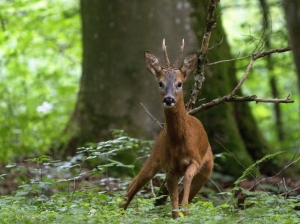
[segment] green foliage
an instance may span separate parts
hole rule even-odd
[[[171,219],[171,207],[169,202],[164,206],[154,207],[155,197],[150,193],[141,193],[137,195],[125,212],[118,206],[122,203],[125,187],[129,183],[124,179],[107,177],[108,170],[121,166],[124,169],[132,170],[135,164],[125,164],[116,160],[112,160],[116,153],[141,147],[142,154],[147,153],[151,142],[145,142],[130,137],[122,131],[114,131],[115,139],[86,147],[80,150],[78,155],[66,161],[54,161],[47,156],[27,159],[26,163],[18,165],[14,163],[6,165],[9,174],[0,176],[0,190],[3,190],[4,184],[12,179],[17,181],[17,189],[11,194],[0,196],[0,217],[1,223],[131,223],[214,223],[298,223],[300,219],[300,196],[291,196],[287,199],[280,195],[274,195],[265,191],[250,191],[240,188],[246,198],[243,204],[244,209],[239,209],[235,195],[236,188],[226,192],[217,193],[205,188],[201,191],[209,196],[210,201],[197,196],[189,206],[190,216],[185,217],[181,212],[181,217],[175,220]],[[84,166],[85,162],[93,160],[100,161],[104,159],[109,163],[101,163],[94,168]],[[262,162],[275,157],[274,153],[263,158],[245,171],[247,173]],[[245,178],[244,174],[236,183]],[[146,187],[145,191],[150,192]],[[224,199],[219,196],[223,195]]]
[[[250,175],[255,178],[256,178],[260,175],[259,170],[259,166],[260,164],[269,160],[280,154],[284,153],[280,151],[275,153],[266,155],[264,157],[257,161],[246,169],[245,170],[242,175],[234,182],[235,188],[233,189],[237,190],[236,189],[241,182],[247,177]],[[254,176],[253,174],[254,172]]]
[[[88,156],[84,157],[84,161],[92,161],[92,163],[95,163],[94,159],[96,159],[96,163],[99,164],[98,169],[100,170],[107,167],[111,167],[109,170],[109,175],[118,177],[122,174],[126,174],[130,176],[135,176],[141,167],[141,162],[145,160],[148,156],[153,143],[153,141],[145,141],[134,138],[129,137],[124,131],[120,130],[112,130],[112,132],[114,139],[112,140],[101,142],[97,144],[90,144],[89,146],[80,148],[78,153],[88,154]]]
[[[15,158],[25,157],[44,154],[48,149],[50,145],[58,143],[62,131],[73,109],[77,91],[81,67],[81,51],[79,6],[78,1],[72,0],[61,1],[57,0],[1,0],[0,18],[1,22],[0,33],[0,91],[1,95],[0,106],[0,163]]]
[[[288,157],[292,158],[295,152],[293,148],[300,145],[299,116],[299,91],[297,88],[297,77],[291,51],[286,53],[272,54],[270,58],[266,57],[256,60],[247,79],[242,87],[243,93],[247,96],[256,95],[261,98],[273,98],[270,80],[272,77],[276,79],[279,96],[277,97],[283,99],[290,94],[290,98],[296,101],[292,104],[280,104],[282,124],[283,126],[284,140],[279,140],[278,135],[278,128],[276,125],[276,117],[274,104],[258,103],[259,104],[250,103],[254,115],[268,143],[276,150],[288,150]],[[226,1],[221,1],[222,10],[222,18],[233,55],[238,58],[244,56],[257,52],[259,48],[263,46],[262,51],[285,47],[289,45],[284,14],[281,4],[277,1],[271,0],[267,2],[269,8],[268,21],[268,26],[265,30],[266,21],[263,20],[263,13],[258,1],[252,1],[242,0],[238,2]],[[242,77],[246,67],[250,60],[250,56],[248,58],[236,61],[236,65],[238,77]]]

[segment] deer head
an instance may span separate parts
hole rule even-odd
[[[152,54],[146,51],[145,54],[145,61],[147,69],[154,75],[156,76],[159,85],[159,89],[163,99],[163,104],[165,108],[171,108],[175,106],[179,99],[183,99],[183,95],[182,90],[183,84],[188,76],[193,72],[197,64],[198,53],[193,53],[186,57],[181,65],[178,69],[178,63],[180,60],[184,47],[184,40],[182,40],[182,46],[180,47],[180,51],[174,64],[171,67],[167,52],[165,44],[165,40],[163,40],[162,47],[166,63],[166,67],[162,66],[158,59]]]

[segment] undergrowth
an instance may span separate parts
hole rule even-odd
[[[119,206],[122,200],[126,187],[131,179],[128,175],[136,175],[135,168],[145,159],[143,155],[148,154],[152,143],[131,138],[121,131],[115,131],[113,140],[90,145],[79,150],[77,155],[66,161],[55,161],[46,156],[26,160],[24,163],[6,165],[6,174],[0,174],[1,184],[0,188],[2,196],[0,198],[0,223],[153,223],[283,223],[300,223],[300,196],[290,191],[285,194],[264,190],[244,189],[240,187],[240,183],[251,174],[253,170],[257,171],[260,163],[275,157],[278,153],[266,156],[245,170],[243,175],[233,185],[229,190],[218,192],[212,182],[208,182],[191,204],[189,204],[190,216],[182,216],[174,221],[171,217],[171,207],[169,202],[163,206],[154,207],[155,193],[159,188],[160,180],[165,176],[161,174],[156,177],[152,184],[147,186],[137,195],[125,212]],[[137,159],[128,163],[117,160],[125,151]],[[256,181],[257,189],[262,181]],[[119,176],[115,174],[123,170]],[[218,176],[213,174],[213,178]]]

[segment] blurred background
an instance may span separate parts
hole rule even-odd
[[[161,103],[154,77],[144,67],[144,51],[149,51],[161,59],[163,55],[161,49],[161,41],[165,38],[170,60],[174,61],[179,51],[181,40],[185,38],[185,49],[183,58],[190,53],[200,49],[206,23],[208,1],[184,0],[143,1],[133,0],[100,0],[0,0],[0,164],[46,154],[59,159],[75,155],[77,148],[91,142],[97,142],[111,139],[111,129],[121,129],[134,138],[154,140],[160,129],[156,122],[147,114],[141,104],[160,122],[164,121]],[[210,43],[211,49],[207,56],[208,63],[248,56],[256,52],[285,47],[289,45],[293,45],[293,51],[273,55],[256,60],[247,79],[238,95],[243,96],[255,95],[261,98],[286,98],[290,93],[290,99],[296,100],[294,104],[240,103],[229,103],[215,107],[197,115],[204,125],[209,137],[215,156],[217,171],[236,176],[240,175],[242,170],[237,169],[237,159],[246,167],[265,155],[280,151],[286,151],[280,156],[262,166],[262,171],[269,174],[274,173],[277,168],[283,166],[297,154],[300,147],[300,107],[299,103],[300,79],[299,37],[300,27],[300,2],[295,0],[242,0],[235,2],[228,0],[221,0],[216,13],[218,17],[217,26],[213,31]],[[251,57],[247,57],[242,60],[238,60],[207,66],[204,84],[199,97],[199,105],[230,93],[244,73]],[[184,88],[187,99],[193,84],[193,78],[191,76]],[[298,169],[289,170],[290,175],[298,174]],[[237,158],[231,157],[229,151]]]

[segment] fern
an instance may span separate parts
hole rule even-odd
[[[243,173],[234,183],[235,186],[234,189],[237,189],[239,184],[249,175],[251,175],[253,176],[252,172],[256,172],[256,175],[254,176],[258,176],[259,174],[259,166],[261,163],[271,159],[280,154],[284,153],[284,151],[280,151],[275,153],[266,155],[264,157],[257,161],[246,169]]]

